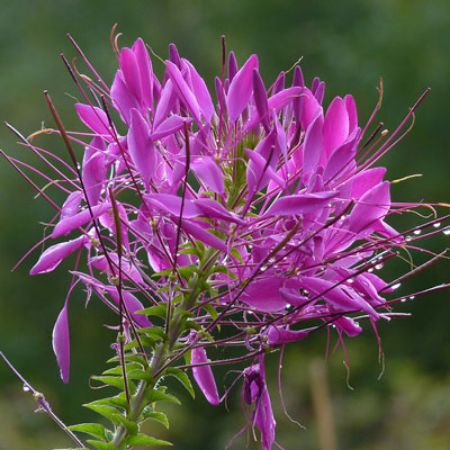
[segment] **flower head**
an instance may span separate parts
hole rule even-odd
[[[51,243],[30,271],[34,275],[55,270],[69,254],[77,252],[87,268],[75,267],[73,283],[80,282],[115,311],[124,309],[124,327],[147,328],[153,324],[137,311],[151,304],[184,307],[195,331],[179,331],[178,341],[191,349],[193,376],[210,403],[218,404],[220,400],[205,346],[216,338],[225,349],[242,341],[243,356],[228,361],[257,360],[243,371],[243,400],[253,408],[252,423],[260,430],[264,449],[272,448],[276,433],[261,353],[289,343],[296,343],[323,327],[333,327],[340,336],[354,337],[362,332],[361,320],[390,320],[391,305],[405,297],[387,298],[399,280],[386,282],[373,271],[405,249],[416,249],[419,238],[437,233],[437,218],[404,233],[398,231],[388,224],[391,215],[404,213],[420,205],[391,201],[391,182],[385,180],[385,168],[378,165],[381,157],[398,141],[402,130],[424,96],[412,108],[397,130],[390,135],[378,128],[368,139],[367,135],[372,119],[361,128],[353,96],[336,97],[324,106],[325,83],[316,78],[308,88],[299,65],[294,68],[291,84],[285,71],[270,85],[266,85],[259,71],[259,58],[252,54],[240,67],[232,51],[212,94],[192,63],[179,56],[175,46],[171,46],[169,59],[162,64],[163,76],[158,78],[144,42],[140,38],[129,48],[117,49],[119,65],[111,87],[84,76],[87,89],[76,83],[84,100],[74,108],[85,130],[81,133],[67,132],[49,100],[60,133],[66,142],[75,167],[71,168],[58,157],[49,166],[63,181],[54,184],[67,194],[48,239]],[[55,327],[54,346],[65,381],[68,377],[68,319],[66,302]],[[80,144],[84,151],[79,165],[73,147]],[[219,339],[222,328],[230,329],[227,339]],[[42,150],[27,140],[25,144],[40,154]],[[424,230],[422,236],[410,232]]]

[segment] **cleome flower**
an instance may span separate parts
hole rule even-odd
[[[166,61],[152,60],[142,38],[129,48],[115,46],[119,67],[109,88],[82,53],[94,76],[82,76],[66,61],[83,100],[74,107],[83,127],[83,132],[66,131],[50,97],[46,95],[58,129],[45,131],[61,135],[69,151],[74,167],[34,144],[34,138],[22,141],[47,163],[53,175],[40,174],[64,192],[67,200],[59,207],[48,192],[36,187],[57,211],[51,234],[44,240],[47,247],[30,271],[33,276],[54,271],[70,254],[78,254],[70,291],[79,283],[121,316],[120,322],[129,342],[138,330],[157,326],[138,311],[150,307],[182,308],[189,315],[190,329],[172,328],[168,345],[179,344],[169,362],[174,365],[190,349],[192,375],[209,402],[215,406],[221,402],[212,367],[216,364],[248,364],[242,370],[242,399],[253,410],[249,426],[259,429],[263,450],[271,449],[275,441],[275,426],[266,379],[263,355],[285,345],[298,342],[324,327],[336,332],[340,341],[361,334],[366,319],[376,331],[377,322],[392,319],[392,305],[412,295],[392,296],[400,282],[421,268],[417,267],[394,280],[385,281],[373,271],[410,249],[431,255],[430,261],[446,257],[422,250],[417,241],[436,234],[448,216],[436,217],[411,229],[399,231],[390,226],[390,217],[424,206],[435,212],[434,205],[392,202],[391,185],[379,160],[398,142],[428,90],[419,99],[393,134],[372,125],[378,106],[367,123],[361,126],[353,96],[336,97],[324,106],[325,83],[317,78],[308,86],[298,65],[289,72],[282,72],[272,84],[266,86],[260,74],[258,56],[252,55],[240,66],[233,52],[225,53],[222,73],[215,80],[211,91],[192,63],[181,57],[173,44]],[[68,297],[54,327],[54,347],[64,382],[69,380]],[[218,361],[208,359],[208,347],[230,347],[240,346],[242,356]],[[159,78],[154,71],[154,61],[164,73]],[[76,155],[77,146],[82,148],[82,157]],[[7,157],[18,168],[21,162]]]

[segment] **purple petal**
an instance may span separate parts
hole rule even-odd
[[[290,216],[293,215],[304,215],[315,211],[326,205],[335,194],[334,192],[329,192],[325,191],[320,193],[312,194],[303,193],[305,194],[292,195],[281,197],[274,202],[263,216],[286,215]]]
[[[34,275],[51,272],[68,256],[80,248],[87,242],[88,238],[84,235],[73,240],[53,245],[44,251],[37,262],[30,271],[30,275]]]
[[[349,118],[346,105],[342,98],[336,96],[333,100],[327,110],[323,127],[324,145],[326,154],[331,155],[333,151],[342,145],[349,135]]]
[[[68,314],[68,303],[67,300],[58,316],[53,329],[52,338],[52,342],[53,348],[60,371],[61,378],[64,383],[68,383],[69,379],[70,365],[70,340]]]
[[[290,330],[283,327],[270,325],[265,333],[267,336],[269,345],[281,345],[293,342],[296,342],[305,338],[309,335],[309,332],[304,330]]]
[[[228,69],[228,77],[230,82],[232,81],[239,69],[238,70],[238,65],[235,54],[232,50],[229,54]]]
[[[203,116],[208,124],[210,124],[212,117],[214,113],[214,106],[212,101],[211,96],[205,82],[199,74],[193,65],[187,60],[182,61],[187,65],[191,81],[191,87],[199,106]]]
[[[82,191],[75,191],[69,194],[64,203],[61,209],[61,220],[72,216],[78,213],[83,195]]]
[[[135,53],[129,48],[126,47],[121,50],[120,55],[120,67],[123,74],[124,80],[129,91],[140,103],[142,96],[141,77],[140,72],[136,58]]]
[[[77,103],[75,106],[76,111],[81,121],[89,128],[97,134],[102,136],[107,140],[112,140],[111,132],[109,128],[109,123],[108,118],[106,114],[102,109],[86,104]]]
[[[202,215],[202,211],[191,200],[185,199],[182,206],[182,197],[176,195],[160,193],[152,193],[145,196],[145,199],[150,203],[155,206],[159,209],[164,211],[176,217],[180,217],[181,208],[183,205],[183,218],[188,218],[186,219],[197,217]]]
[[[382,167],[378,167],[366,170],[365,170],[354,176],[351,180],[352,188],[351,197],[357,199],[358,199],[369,190],[376,185],[380,183],[383,179],[386,172],[386,169]]]
[[[105,182],[107,169],[106,160],[106,156],[104,152],[96,151],[89,155],[86,152],[87,160],[83,161],[82,176],[88,200],[91,206],[95,206],[99,201],[104,182]]]
[[[151,108],[153,104],[153,80],[154,80],[152,64],[147,50],[144,41],[139,37],[134,44],[132,48],[134,52],[140,76],[142,97],[141,98],[142,103],[148,108]]]
[[[269,130],[270,124],[269,109],[266,90],[264,83],[261,76],[258,71],[259,70],[253,69],[253,91],[256,108],[259,116],[259,119],[263,124],[267,132]]]
[[[226,98],[228,115],[232,123],[235,122],[249,102],[252,92],[252,76],[253,70],[258,68],[259,64],[258,59],[256,55],[251,55],[244,65],[235,76],[231,82]]]
[[[305,180],[309,180],[312,174],[316,171],[323,152],[323,117],[320,113],[306,131],[305,137],[303,157],[303,176]]]
[[[131,125],[127,137],[128,149],[131,157],[137,169],[140,173],[145,183],[148,185],[154,173],[156,161],[155,150],[150,135],[149,125],[137,109],[131,109]]]
[[[353,209],[349,217],[349,229],[353,232],[360,232],[371,226],[373,227],[380,219],[383,219],[388,212],[390,207],[390,186],[389,182],[385,181],[373,187],[363,195]]]
[[[147,316],[141,314],[137,314],[137,312],[145,308],[140,301],[132,294],[126,290],[122,290],[122,298],[125,305],[127,311],[137,325],[143,328],[149,327],[152,325],[150,321]],[[108,287],[106,289],[110,296],[117,305],[119,305],[120,299],[118,291],[116,287]]]
[[[119,112],[122,119],[125,123],[129,124],[131,120],[130,115],[131,110],[140,106],[137,100],[129,91],[123,77],[122,71],[119,70],[116,74],[113,83],[111,87],[111,98],[114,106]]]
[[[103,204],[92,207],[91,211],[87,208],[76,214],[72,216],[68,217],[62,218],[55,227],[51,235],[52,238],[56,238],[60,236],[69,234],[72,231],[84,225],[89,222],[92,218],[94,219],[103,213],[110,207],[108,203],[103,203]],[[90,215],[92,210],[92,216]]]
[[[154,128],[158,127],[160,123],[164,121],[168,117],[171,110],[173,109],[175,101],[175,97],[173,89],[173,84],[171,80],[168,79],[161,92],[161,96],[156,108],[153,124]]]
[[[226,208],[216,201],[210,198],[201,198],[192,201],[194,205],[198,207],[202,214],[204,216],[209,218],[225,220],[226,221],[243,225],[245,222],[234,214],[228,211]]]
[[[199,180],[206,185],[207,189],[220,195],[223,195],[225,190],[224,185],[224,181],[223,174],[220,168],[213,158],[205,156],[206,157],[198,157],[195,161],[191,162],[191,168]]]
[[[192,221],[185,220],[182,224],[182,227],[184,230],[195,238],[208,245],[224,252],[227,252],[227,248],[225,243],[220,239],[211,233],[210,233],[203,228]]]
[[[177,90],[178,94],[180,98],[193,116],[197,123],[201,124],[200,113],[200,109],[197,101],[193,93],[184,79],[179,69],[175,64],[170,61],[166,61],[166,66],[168,74],[173,83]]]
[[[211,366],[207,365],[192,368],[194,378],[200,389],[209,403],[215,406],[220,403],[217,387]],[[201,364],[210,362],[207,356],[205,349],[202,347],[192,348],[191,355],[191,364]]]
[[[177,132],[183,128],[185,124],[190,124],[192,119],[176,115],[172,115],[160,123],[155,129],[151,136],[152,140],[155,141],[163,138],[173,134]]]

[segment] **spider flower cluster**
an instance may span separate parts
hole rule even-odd
[[[391,183],[385,180],[386,169],[378,164],[381,157],[396,144],[422,98],[413,107],[395,132],[389,134],[379,126],[368,133],[377,109],[364,127],[360,127],[354,97],[336,97],[324,106],[325,83],[316,77],[308,86],[298,65],[288,72],[282,72],[270,86],[265,84],[260,74],[258,56],[252,55],[240,66],[233,52],[224,53],[222,72],[210,90],[196,68],[171,45],[168,60],[151,59],[145,43],[139,38],[130,48],[116,49],[119,67],[109,88],[83,54],[93,76],[82,76],[66,61],[83,100],[74,107],[85,129],[81,132],[66,131],[50,97],[46,96],[58,128],[46,131],[61,134],[72,158],[73,166],[28,140],[24,142],[52,168],[56,184],[68,197],[59,207],[43,189],[40,193],[58,210],[46,241],[47,247],[31,270],[33,276],[53,271],[72,253],[78,254],[70,290],[80,284],[120,315],[117,353],[127,400],[119,411],[126,420],[137,421],[144,408],[141,392],[157,386],[143,376],[136,387],[127,371],[140,358],[140,368],[157,380],[170,369],[190,372],[208,401],[215,406],[225,398],[213,375],[214,364],[230,364],[241,368],[242,402],[249,407],[248,426],[259,429],[263,449],[271,449],[275,441],[275,424],[265,373],[265,357],[280,347],[305,339],[309,334],[324,328],[337,333],[339,341],[361,334],[364,318],[375,331],[378,320],[390,320],[392,304],[407,297],[387,298],[407,275],[387,282],[373,272],[406,248],[418,248],[416,241],[438,231],[438,219],[401,233],[388,224],[389,218],[419,205],[391,202]],[[68,296],[54,328],[53,344],[64,382],[69,378]],[[131,430],[116,422],[115,433],[104,438],[118,449]],[[210,348],[233,349],[232,357],[215,361],[209,359]],[[155,61],[164,68],[159,79],[152,66]],[[82,146],[82,157],[77,157],[76,146]],[[188,355],[188,365],[179,358]]]

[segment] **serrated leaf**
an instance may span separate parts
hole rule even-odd
[[[91,445],[95,448],[99,450],[117,450],[115,446],[113,444],[100,441],[96,440],[87,440],[86,442]]]
[[[127,430],[130,435],[132,435],[137,434],[138,430],[138,425],[134,422],[127,419],[126,417],[119,413],[117,413],[114,417],[116,423],[118,423],[124,426]]]
[[[84,433],[97,438],[105,440],[106,439],[105,428],[103,425],[95,423],[84,423],[80,424],[74,425],[67,427],[72,431]]]
[[[202,307],[210,314],[210,315],[213,320],[214,320],[218,317],[218,313],[217,311],[211,304],[207,303]]]
[[[161,303],[160,304],[143,309],[136,312],[136,314],[139,314],[149,316],[158,317],[163,319],[167,318],[166,317],[167,304]]]
[[[133,380],[143,380],[149,382],[153,381],[152,380],[152,374],[147,371],[140,369],[135,369],[128,372],[127,373],[128,379]]]
[[[120,365],[106,370],[101,374],[105,375],[122,376],[122,368]],[[129,370],[131,370],[142,369],[143,365],[134,362],[130,362],[124,361],[126,362],[127,374]]]
[[[84,404],[83,406],[110,420],[114,423],[116,423],[114,416],[120,412],[114,407],[107,405],[95,404],[95,402],[91,402],[93,403]]]
[[[125,389],[125,385],[124,381],[122,377],[106,376],[91,376],[91,380],[97,381],[107,386],[110,386],[119,389],[120,391],[124,391]],[[135,388],[135,387],[133,383],[128,382],[128,388],[132,393]]]
[[[164,376],[170,376],[176,378],[183,386],[189,393],[194,400],[195,398],[195,392],[191,381],[188,375],[182,370],[177,368],[169,367],[171,368],[167,368],[164,372]]]
[[[155,341],[157,341],[162,340],[166,338],[166,334],[165,334],[163,329],[158,327],[151,327],[147,328],[142,328],[138,329],[138,332],[146,337],[150,338]]]
[[[173,444],[167,441],[158,439],[141,433],[134,436],[132,436],[127,440],[127,444],[133,446],[172,446]]]
[[[90,403],[90,405],[105,405],[113,407],[119,407],[125,409],[126,409],[128,405],[126,397],[124,393],[117,394],[119,395],[104,398],[96,400]]]
[[[169,420],[166,414],[162,412],[158,411],[154,411],[150,408],[145,408],[142,414],[143,421],[144,420],[152,420],[156,421],[160,423],[167,429],[169,429]]]
[[[134,362],[143,365],[147,364],[146,363],[145,359],[140,355],[135,353],[127,352],[129,353],[125,353],[125,361],[128,362]],[[107,363],[111,364],[114,363],[119,363],[120,361],[119,357],[117,355],[107,360]]]
[[[179,399],[173,395],[168,393],[161,389],[153,389],[147,396],[149,403],[157,402],[161,401],[165,401],[177,404],[177,405],[181,405],[181,403]]]

